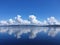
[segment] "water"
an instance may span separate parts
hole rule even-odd
[[[60,27],[38,27],[34,26],[36,27],[32,26],[14,26],[16,27],[12,26],[8,27],[3,26],[5,27],[0,27],[0,45],[60,45]]]

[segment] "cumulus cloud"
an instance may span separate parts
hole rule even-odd
[[[45,20],[40,24],[45,25],[49,25],[47,21],[48,20]]]
[[[15,24],[19,25],[23,24],[21,25],[28,25],[26,24],[31,25],[57,25],[55,24],[60,25],[60,21],[58,21],[55,17],[51,16],[52,17],[47,18],[47,20],[42,21],[44,22],[39,21],[35,15],[29,15],[29,19],[25,20],[26,19],[21,19],[23,18],[19,15],[17,15],[13,21],[13,19],[9,19],[6,21],[7,20],[2,20],[0,21],[0,25],[14,25],[12,24],[17,25]]]
[[[47,18],[48,23],[51,25],[60,24],[60,22],[54,17],[49,17],[51,18]]]
[[[0,20],[0,25],[8,25],[8,22],[4,20],[2,20],[1,22]]]
[[[9,19],[8,23],[10,24],[14,24],[16,22],[12,19]]]
[[[16,17],[15,18],[19,24],[30,24],[30,21],[26,20],[23,20],[20,15],[16,15],[18,16]]]
[[[37,17],[33,15],[31,15],[30,14],[29,19],[32,24],[41,24],[41,22],[35,18]]]
[[[20,23],[22,22],[21,16],[20,15],[16,15],[18,16],[14,18]]]

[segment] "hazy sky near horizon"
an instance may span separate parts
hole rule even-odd
[[[33,14],[34,15],[36,16],[38,20],[43,20],[49,17],[53,16],[60,20],[60,0],[0,0],[0,20],[9,19],[10,18],[14,18],[17,14],[18,16],[18,14],[22,16],[23,17],[21,18],[28,19],[28,16]]]

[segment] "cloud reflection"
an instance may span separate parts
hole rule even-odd
[[[48,36],[54,37],[60,32],[60,28],[59,27],[57,28],[50,28],[50,31],[48,32]]]
[[[0,33],[8,33],[9,35],[13,35],[12,34],[17,38],[23,38],[21,36],[24,34],[28,34],[29,38],[28,36],[29,39],[33,39],[37,37],[38,33],[42,32],[47,33],[48,36],[54,37],[60,32],[60,28],[47,27],[32,27],[26,26],[28,27],[22,26],[20,27],[0,27]]]

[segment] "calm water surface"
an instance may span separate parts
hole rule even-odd
[[[16,27],[10,26],[12,27],[0,27],[0,45],[60,45],[60,27],[40,27],[26,26],[14,26]]]

